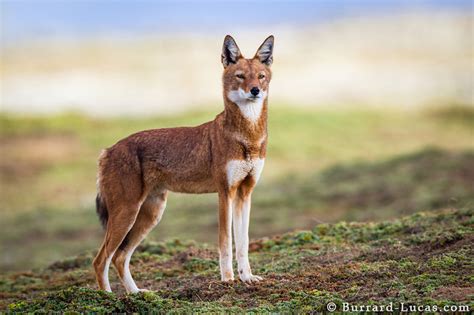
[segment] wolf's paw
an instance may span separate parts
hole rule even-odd
[[[241,281],[247,284],[255,283],[259,282],[263,280],[263,278],[259,276],[251,274],[252,273],[249,273],[245,274],[241,274],[240,277]]]
[[[221,281],[224,282],[232,282],[234,281],[234,277],[233,275],[231,276],[221,277]]]
[[[221,272],[221,281],[226,282],[230,282],[234,281],[234,275],[233,270],[229,270]]]

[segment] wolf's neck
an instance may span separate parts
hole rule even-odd
[[[256,101],[237,102],[233,102],[227,99],[225,101],[224,122],[225,128],[231,131],[240,133],[244,136],[255,137],[260,137],[267,133],[267,98],[263,98]]]

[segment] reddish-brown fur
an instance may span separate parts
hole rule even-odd
[[[264,159],[266,154],[268,99],[264,99],[261,114],[256,122],[250,122],[241,112],[238,106],[227,97],[227,92],[241,88],[247,93],[254,86],[268,92],[268,87],[271,77],[270,64],[263,63],[258,53],[253,59],[244,59],[239,51],[235,62],[224,63],[223,84],[225,109],[214,120],[195,127],[166,128],[142,131],[125,138],[103,152],[99,160],[98,182],[99,202],[105,205],[108,217],[104,241],[94,261],[98,284],[101,289],[111,290],[104,280],[104,270],[107,261],[111,257],[121,279],[124,279],[126,255],[131,253],[153,227],[158,223],[164,210],[168,191],[187,193],[219,193],[219,247],[221,252],[230,250],[227,247],[231,237],[229,227],[229,203],[234,202],[235,215],[239,215],[242,204],[250,195],[256,183],[251,174],[230,187],[227,179],[226,168],[228,161],[258,158]],[[238,80],[235,75],[235,70],[240,70],[245,75],[245,80]],[[234,276],[227,269],[222,280],[231,280]],[[259,78],[259,73],[265,73],[265,78]],[[269,37],[270,41],[273,48],[273,37]]]

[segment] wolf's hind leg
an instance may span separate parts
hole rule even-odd
[[[131,257],[136,248],[146,236],[158,223],[160,221],[165,209],[166,205],[167,191],[162,191],[158,192],[153,192],[150,194],[142,205],[136,220],[133,226],[125,238],[120,245],[114,256],[112,261],[127,292],[134,293],[141,291],[137,286],[131,274],[129,266]]]
[[[107,224],[107,228],[103,244],[94,260],[93,264],[96,274],[96,278],[100,289],[111,292],[111,289],[109,281],[108,273],[111,261],[115,252],[133,225],[135,221],[139,208],[139,204],[129,205],[119,207],[115,209],[117,214],[113,216],[110,216]]]

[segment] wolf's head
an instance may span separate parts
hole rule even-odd
[[[258,49],[253,58],[247,59],[243,57],[235,41],[231,36],[227,35],[224,40],[221,59],[224,67],[223,79],[224,93],[224,98],[240,106],[250,105],[254,103],[262,103],[268,94],[268,90],[271,77],[271,71],[270,67],[273,61],[273,56],[274,36],[269,36]]]

